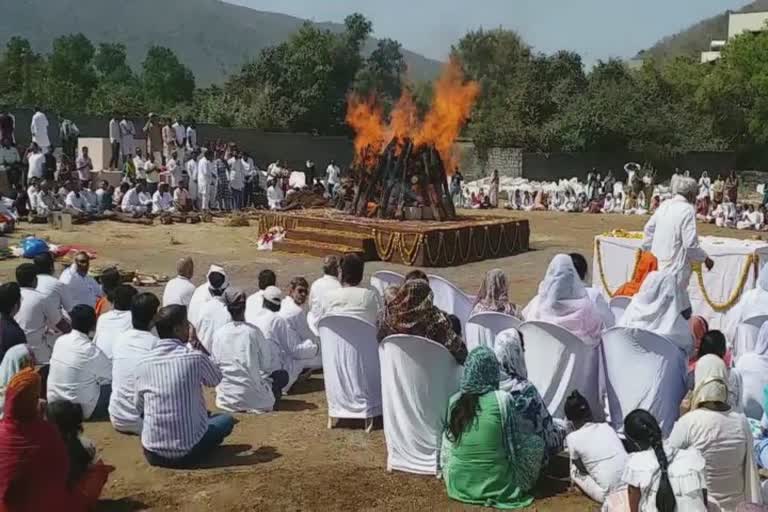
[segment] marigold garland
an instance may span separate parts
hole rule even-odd
[[[612,292],[609,287],[605,276],[600,241],[597,237],[595,240],[595,252],[597,256],[598,273],[604,290],[609,296],[611,298],[615,297],[616,292],[618,288]],[[633,267],[632,275],[634,275],[640,260],[642,252],[640,249],[636,249],[635,254],[635,261]]]
[[[701,263],[692,264],[693,271],[696,275],[699,288],[705,301],[713,311],[720,313],[727,311],[735,305],[739,300],[747,281],[749,274],[751,268],[755,262],[755,254],[749,254],[738,279],[738,285],[726,302],[719,304],[714,302],[710,297],[705,287]]]

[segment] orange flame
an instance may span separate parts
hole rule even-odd
[[[373,97],[366,99],[350,96],[346,116],[346,122],[353,128],[356,133],[354,144],[355,148],[355,158],[354,165],[360,165],[371,168],[376,163],[378,156],[383,150],[386,132],[383,121],[383,112]]]
[[[431,108],[422,121],[418,118],[416,106],[410,93],[405,90],[393,110],[389,124],[385,124],[383,113],[374,98],[363,99],[353,96],[349,97],[346,121],[355,131],[355,165],[362,165],[368,168],[375,166],[389,140],[411,138],[415,147],[434,146],[442,158],[446,172],[452,174],[455,164],[454,143],[468,117],[480,91],[479,84],[472,81],[466,83],[460,66],[453,58],[444,68],[440,78],[436,83],[433,102]]]

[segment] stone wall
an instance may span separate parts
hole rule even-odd
[[[492,148],[482,157],[471,140],[462,139],[457,142],[457,148],[459,155],[459,163],[461,171],[467,181],[471,181],[489,176],[494,169],[499,171],[500,176],[519,177],[523,175],[523,151],[518,148]]]

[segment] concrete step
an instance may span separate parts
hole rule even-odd
[[[361,249],[344,245],[321,242],[310,240],[295,240],[287,238],[273,244],[273,249],[277,251],[298,254],[302,254],[319,257],[334,255],[341,257],[345,255],[354,253],[365,259],[365,252]]]
[[[337,245],[343,245],[355,248],[364,251],[375,249],[373,237],[369,234],[358,233],[342,230],[326,229],[322,229],[307,227],[299,227],[288,231],[287,238],[291,240],[305,240]]]

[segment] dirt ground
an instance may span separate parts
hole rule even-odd
[[[97,443],[104,461],[117,467],[106,488],[100,511],[172,510],[177,511],[330,510],[480,510],[448,501],[442,483],[434,478],[387,472],[384,436],[380,428],[368,435],[354,422],[328,431],[322,376],[315,376],[282,403],[280,412],[262,416],[239,415],[235,431],[206,467],[185,472],[152,468],[143,459],[139,438],[116,434],[108,423],[86,425],[86,434]],[[256,289],[256,276],[264,267],[276,270],[280,285],[286,285],[292,276],[303,275],[310,281],[320,276],[321,259],[255,250],[256,228],[215,225],[141,226],[104,222],[75,228],[72,232],[52,232],[45,227],[24,225],[12,240],[31,234],[44,237],[57,244],[76,243],[90,247],[98,253],[97,265],[119,263],[123,268],[173,275],[176,259],[185,254],[194,257],[199,282],[211,263],[221,264],[229,271],[232,284],[250,291]],[[434,273],[447,277],[468,292],[475,293],[485,271],[499,267],[509,275],[511,298],[523,305],[532,297],[551,257],[560,252],[582,251],[590,261],[594,236],[614,228],[641,229],[646,218],[632,216],[514,212],[531,221],[531,251],[520,255],[447,269],[434,269]],[[568,512],[598,510],[596,506],[567,486],[567,464],[562,462],[551,473],[562,478],[546,478],[538,485],[536,502],[530,510]],[[700,233],[746,238],[755,234],[700,225]],[[10,280],[20,260],[0,261],[0,281]],[[365,265],[368,273],[385,268],[403,272],[407,267],[376,262]],[[210,408],[215,408],[210,394]]]

